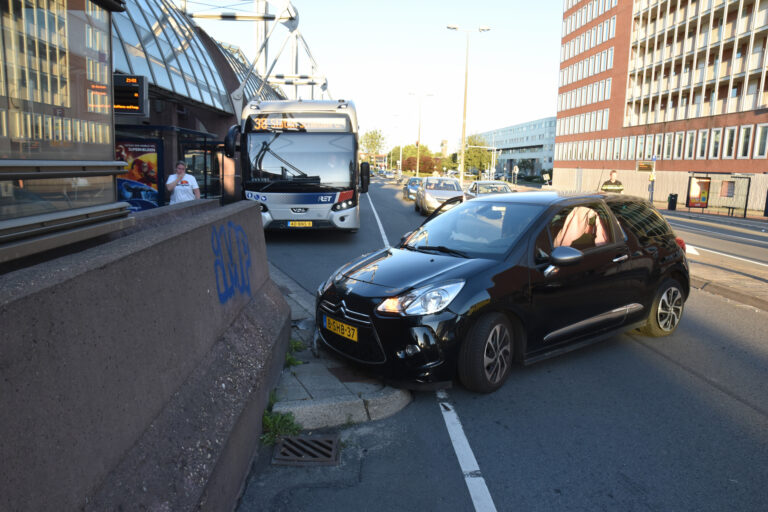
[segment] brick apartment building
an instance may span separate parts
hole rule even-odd
[[[712,176],[711,206],[739,206],[749,199],[749,209],[764,210],[768,181],[768,84],[766,78],[766,39],[768,35],[768,0],[565,0],[564,7],[558,98],[554,173],[555,187],[595,191],[613,168],[617,170],[627,192],[647,196],[651,172],[637,172],[639,162],[655,162],[655,199],[666,199],[668,193],[686,194],[689,176]]]

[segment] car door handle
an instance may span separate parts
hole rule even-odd
[[[628,259],[629,257],[628,255],[624,254],[613,259],[612,261],[616,263],[624,261]]]

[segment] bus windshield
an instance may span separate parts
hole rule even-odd
[[[355,185],[355,161],[356,141],[353,133],[270,132],[248,133],[248,159],[251,167],[245,177],[245,184],[247,190],[276,192],[287,191],[336,190],[347,189]]]

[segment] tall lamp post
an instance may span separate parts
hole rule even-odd
[[[424,94],[409,93],[409,95],[417,96],[418,100],[418,129],[416,146],[417,148],[417,156],[415,177],[419,178],[420,154],[420,141],[421,119],[422,103],[422,99],[427,96],[434,96],[430,93]]]
[[[466,119],[467,101],[468,71],[469,41],[469,34],[475,31],[460,28],[455,25],[448,25],[447,30],[461,31],[466,33],[465,75],[463,109],[462,128],[459,170],[460,182],[463,187],[463,183],[465,162]],[[490,30],[490,28],[486,26],[481,26],[476,30],[479,32],[485,32]]]

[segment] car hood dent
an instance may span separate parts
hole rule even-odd
[[[495,262],[491,260],[481,259],[468,259],[446,255],[408,250],[396,248],[392,248],[373,254],[344,271],[344,279],[379,286],[386,289],[385,295],[395,294],[408,289],[417,287],[438,279],[448,279],[463,278],[474,275]]]

